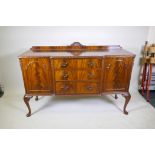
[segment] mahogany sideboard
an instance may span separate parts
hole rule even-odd
[[[135,55],[134,54],[123,49],[119,45],[109,46],[87,46],[83,45],[78,42],[76,42],[68,46],[34,46],[28,51],[24,53],[19,56],[20,63],[23,77],[25,89],[24,101],[28,109],[27,117],[31,116],[31,109],[29,103],[30,99],[34,96],[36,96],[35,100],[38,100],[38,96],[55,95],[80,95],[94,95],[115,94],[115,98],[117,99],[117,94],[121,94],[125,98],[125,102],[123,110],[124,114],[128,114],[126,108],[131,96],[129,92],[129,87],[133,64],[134,59]]]

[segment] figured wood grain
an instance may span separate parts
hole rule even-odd
[[[22,68],[26,92],[28,94],[44,94],[48,93],[48,94],[53,92],[53,87],[52,82],[53,78],[52,73],[53,71],[55,77],[53,83],[55,86],[55,81],[61,81],[61,80],[73,82],[71,81],[80,81],[80,80],[85,82],[89,80],[93,82],[93,81],[100,82],[102,76],[103,80],[102,85],[102,91],[104,92],[117,91],[126,91],[128,90],[131,73],[132,66],[133,62],[133,57],[104,57],[101,62],[101,59],[93,58],[85,58],[75,59],[70,58],[64,59],[35,58],[26,58],[20,59]],[[65,62],[67,62],[67,65],[68,69],[63,67],[61,69],[61,65]],[[51,68],[50,61],[54,61],[54,67],[52,70]],[[87,67],[88,63],[89,62],[93,62],[93,66]],[[67,75],[67,78],[64,78],[65,75]],[[74,89],[78,89],[75,86]],[[102,67],[102,63],[102,62],[103,62],[104,62]],[[73,92],[76,93],[76,91]]]
[[[29,112],[27,116],[31,116],[31,109],[29,103],[30,98],[33,96],[42,96],[55,94],[58,95],[98,95],[115,93],[115,97],[118,94],[122,94],[125,98],[125,102],[123,110],[124,114],[128,114],[126,108],[131,96],[129,92],[129,87],[131,75],[132,70],[133,62],[135,55],[120,48],[120,46],[85,46],[75,41],[71,46],[36,46],[32,47],[32,51],[27,53],[23,54],[19,57],[22,71],[25,88],[25,93],[24,100]],[[79,53],[79,55],[67,53],[70,52]],[[61,52],[65,50],[67,52]]]
[[[52,61],[54,61],[54,68],[57,69],[74,69],[77,65],[77,64],[76,60],[67,58],[56,58]]]
[[[62,94],[66,95],[66,94],[70,95],[71,94],[75,94],[76,92],[76,83],[74,82],[56,82],[55,85],[56,83],[55,92],[57,94],[61,94],[62,96]]]
[[[81,80],[85,81],[90,80],[99,81],[101,78],[100,74],[101,72],[102,65],[102,61],[101,59],[93,58],[82,58],[76,59],[69,58],[65,59],[55,59],[53,60],[54,64],[54,73],[55,81],[83,81]]]
[[[77,73],[77,78],[78,80],[82,80],[89,81],[89,80],[94,81],[100,81],[101,77],[101,69],[89,69],[85,70],[78,70]]]
[[[77,62],[77,68],[81,68],[88,69],[95,68],[93,69],[97,68],[101,68],[101,64],[102,60],[98,58],[99,59],[95,58],[97,59],[93,58],[89,58],[85,59],[84,58],[82,59],[78,59]]]
[[[64,70],[55,70],[55,80],[58,81],[62,80],[67,81],[77,80],[77,75],[75,70],[70,70],[64,69],[66,70],[62,69]]]
[[[91,82],[78,82],[77,85],[77,95],[78,93],[81,94],[98,94],[99,92],[99,83]]]
[[[54,61],[54,68],[57,69],[77,69],[75,68],[82,69],[86,69],[97,68],[101,68],[102,59],[96,58],[78,58],[80,59],[76,58],[78,59],[72,58],[55,58]]]
[[[104,61],[104,66],[103,70],[104,74],[103,85],[103,91],[127,91],[128,89],[128,88],[130,77],[132,66],[133,59],[132,58],[118,57],[106,57]]]
[[[22,58],[24,59],[20,59],[21,64],[22,68],[23,75],[25,87],[27,93],[35,93],[42,94],[51,93],[53,92],[52,81],[52,76],[51,72],[52,72],[50,63],[50,59],[46,58],[26,58],[28,59]]]
[[[32,46],[31,50],[35,52],[46,52],[61,51],[70,51],[72,52],[77,51],[81,52],[82,51],[105,51],[111,49],[120,49],[122,48],[118,45],[114,45],[108,46],[109,45],[103,46],[92,46],[78,45],[74,45],[74,43],[70,46]]]

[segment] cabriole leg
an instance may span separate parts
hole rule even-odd
[[[131,97],[130,93],[126,94],[122,94],[122,95],[125,99],[125,102],[123,110],[124,114],[128,115],[128,113],[126,109],[127,106]]]
[[[38,96],[36,96],[35,99],[35,101],[38,101]]]
[[[115,99],[118,99],[118,97],[116,93],[115,95]]]
[[[31,116],[31,109],[29,103],[30,99],[34,96],[26,96],[25,94],[24,98],[23,98],[26,105],[28,109],[28,112],[26,116],[29,117]]]

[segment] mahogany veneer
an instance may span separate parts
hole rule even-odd
[[[80,95],[94,95],[115,94],[115,98],[117,99],[117,94],[121,94],[125,97],[124,114],[128,114],[126,107],[129,101],[131,96],[129,92],[129,86],[133,63],[135,55],[122,49],[120,46],[85,46],[75,41],[71,46],[33,46],[30,51],[28,51],[19,56],[23,77],[25,88],[25,92],[24,101],[27,106],[29,111],[27,116],[31,116],[31,109],[29,104],[29,100],[34,96],[36,96],[36,100],[38,100],[38,96],[55,95]]]

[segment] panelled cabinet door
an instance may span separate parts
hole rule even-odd
[[[52,77],[50,61],[48,58],[21,58],[20,61],[22,69],[24,81],[26,92],[28,94],[51,94],[53,89],[52,88]]]
[[[133,59],[130,57],[106,57],[104,60],[104,65],[103,70],[104,68],[103,85],[103,91],[107,92],[112,91],[128,91],[130,76],[131,76],[131,72]]]

